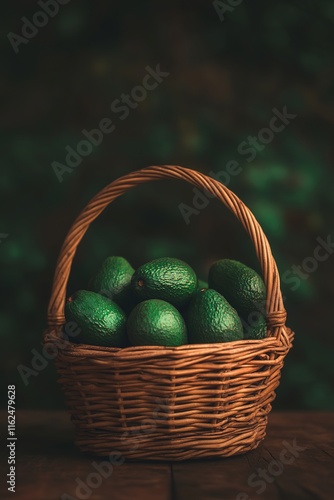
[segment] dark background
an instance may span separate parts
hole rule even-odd
[[[318,236],[326,240],[333,231],[333,135],[334,111],[333,88],[333,38],[334,4],[330,1],[244,1],[219,16],[211,1],[127,2],[95,2],[70,0],[27,44],[21,43],[16,55],[6,34],[12,32],[21,35],[24,15],[29,21],[40,8],[36,1],[6,2],[1,20],[1,91],[3,99],[1,119],[1,206],[1,340],[0,359],[3,382],[17,385],[17,405],[21,407],[63,407],[64,403],[52,364],[29,378],[27,387],[18,373],[18,365],[31,366],[34,348],[41,353],[41,334],[46,325],[46,312],[57,255],[71,223],[90,198],[108,183],[125,173],[154,164],[178,164],[206,173],[223,171],[229,159],[238,161],[243,171],[231,179],[229,187],[251,208],[267,234],[282,275],[314,254]],[[179,203],[192,204],[193,188],[182,182],[166,181],[141,186],[114,203],[91,227],[77,252],[68,292],[85,287],[93,271],[107,255],[122,254],[135,266],[158,256],[176,256],[189,262],[203,278],[211,262],[222,257],[233,257],[259,269],[251,244],[240,225],[220,203],[213,201],[186,225],[179,210]],[[334,258],[332,254],[305,278],[282,285],[290,326],[297,332],[294,347],[287,359],[274,408],[333,409],[333,332]],[[117,127],[70,173],[65,173],[60,183],[51,164],[55,161],[65,163],[66,145],[75,148],[83,138],[82,129],[93,129],[108,116]],[[157,64],[170,75],[122,120],[110,108],[111,103],[141,83],[148,67],[155,68]],[[238,152],[239,144],[269,125],[273,108],[284,109],[298,116],[250,161]]]

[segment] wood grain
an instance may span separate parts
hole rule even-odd
[[[87,498],[94,500],[114,499],[119,500],[191,500],[235,500],[262,499],[268,500],[285,499],[311,499],[332,500],[334,488],[334,413],[282,412],[272,413],[269,420],[267,437],[259,448],[244,455],[228,458],[187,461],[175,463],[163,462],[125,462],[114,466],[112,473],[106,479],[100,479],[98,487],[92,488],[89,496],[78,496],[77,477],[86,482],[88,475],[95,471],[93,461],[100,465],[101,459],[80,453],[73,445],[74,430],[67,413],[58,411],[20,411],[17,415],[17,491],[15,495],[7,492],[4,479],[7,473],[6,447],[1,449],[1,499],[32,500],[57,500],[66,492],[72,499]],[[281,462],[283,450],[292,446],[295,440],[294,454],[286,453],[282,459],[291,461],[278,467],[276,462]],[[259,469],[268,473],[269,480],[254,479],[254,475],[259,473]],[[253,476],[253,485],[248,483]],[[6,417],[2,411],[1,420]]]
[[[259,448],[244,455],[228,459],[212,460],[205,462],[188,462],[173,464],[173,475],[176,486],[176,500],[185,500],[191,498],[210,500],[226,499],[245,500],[259,498],[274,500],[279,499],[333,499],[334,480],[332,473],[334,469],[334,429],[333,414],[327,413],[281,413],[275,412],[270,417],[267,431],[267,437]],[[292,446],[296,444],[295,457],[290,453],[283,454],[283,460],[292,463],[281,463],[283,450]],[[258,477],[259,469],[263,470],[270,481]]]

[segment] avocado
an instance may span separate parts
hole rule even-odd
[[[115,303],[109,299],[97,293],[91,291],[81,290],[74,293],[67,301],[65,308],[65,313],[66,321],[72,321],[76,323],[81,330],[78,336],[72,338],[73,342],[93,345],[119,347],[124,347],[127,341],[126,332],[126,316],[122,309]]]
[[[134,304],[134,299],[130,287],[131,280],[134,270],[130,264],[125,258],[118,256],[111,256],[105,259],[92,281],[91,290],[105,296],[118,304],[125,310],[130,310]]]
[[[241,321],[236,311],[220,293],[212,289],[202,289],[195,294],[188,306],[186,310],[185,315],[189,341],[192,343],[207,343],[226,342],[243,339],[243,330]]]
[[[244,264],[238,261],[227,259],[222,259],[213,264],[209,271],[209,286],[221,293],[238,313],[243,322],[249,325],[250,321],[254,314],[260,312],[263,316],[265,322],[266,287],[262,279],[258,273]],[[265,327],[262,320],[260,329]],[[261,335],[259,330],[256,335]]]
[[[132,278],[131,283],[132,289],[138,301],[153,299],[158,299],[166,301],[178,308],[183,307],[191,298],[197,288],[197,278],[195,273],[189,265],[181,260],[174,258],[160,258],[149,262],[139,267],[135,272]]]
[[[244,334],[244,339],[264,339],[267,335],[267,325],[265,317],[261,313],[256,313],[253,315],[249,315],[247,322],[242,319]]]
[[[157,299],[150,299],[140,303],[134,308],[129,317],[127,323],[127,330],[129,341],[133,345],[179,346],[187,343],[187,334],[185,322],[177,309],[172,305],[165,301]]]

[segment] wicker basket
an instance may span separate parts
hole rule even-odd
[[[260,226],[248,208],[228,189],[216,180],[195,171],[177,166],[154,166],[128,174],[111,183],[92,199],[73,224],[65,240],[57,263],[48,313],[48,328],[44,335],[44,342],[57,349],[56,366],[76,430],[76,445],[83,450],[103,457],[118,450],[127,459],[179,460],[206,457],[223,457],[243,453],[256,448],[265,435],[267,420],[279,381],[284,359],[292,344],[293,332],[285,326],[286,314],[283,304],[278,271],[267,240]],[[182,179],[212,194],[225,204],[238,218],[253,241],[267,288],[267,312],[268,336],[262,340],[244,340],[221,344],[186,345],[178,347],[145,347],[111,348],[74,344],[61,339],[65,322],[64,311],[67,281],[76,249],[89,226],[110,203],[129,189],[139,184],[164,178]]]

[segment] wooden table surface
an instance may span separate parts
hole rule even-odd
[[[6,478],[8,470],[6,445],[1,448],[1,499],[32,500],[72,500],[81,499],[102,500],[106,499],[125,500],[187,500],[310,499],[334,500],[334,413],[294,412],[271,412],[266,438],[258,449],[245,455],[224,459],[188,461],[175,463],[139,462],[126,462],[114,466],[112,473],[105,471],[105,479],[95,469],[93,463],[100,464],[104,459],[82,455],[73,445],[73,429],[68,413],[59,411],[18,411],[16,417],[16,459],[16,494],[7,491]],[[1,412],[2,423],[7,416]]]

